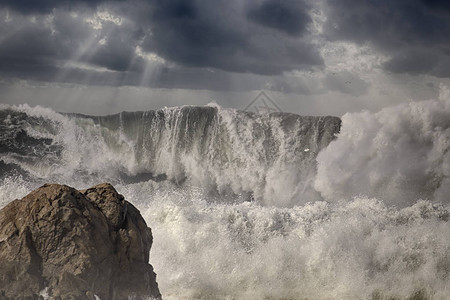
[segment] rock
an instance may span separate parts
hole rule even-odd
[[[161,298],[152,266],[148,263],[150,250],[152,243],[152,234],[138,210],[121,195],[109,184],[101,184],[86,190],[78,191],[65,185],[47,184],[34,191],[22,199],[11,202],[0,211],[0,299],[38,299],[40,294],[45,290],[50,297],[65,299],[127,299],[132,296],[136,299]]]

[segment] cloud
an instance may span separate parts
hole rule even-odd
[[[32,26],[31,22],[21,21],[15,22],[2,23],[0,34],[0,71],[3,73],[21,75],[19,74],[24,73],[31,77],[35,77],[37,72],[45,74],[52,73],[56,66],[56,60],[59,55],[54,41],[50,36],[50,32],[48,28]]]
[[[311,21],[308,15],[309,5],[302,1],[287,1],[280,3],[269,0],[250,0],[244,3],[238,0],[218,0],[213,2],[194,0],[136,0],[124,1],[88,0],[68,1],[12,1],[0,0],[0,18],[0,71],[5,75],[24,79],[85,82],[92,84],[145,84],[145,72],[154,72],[152,85],[170,85],[170,76],[174,76],[173,84],[197,88],[202,80],[207,81],[205,88],[225,89],[228,85],[226,79],[221,86],[220,79],[230,77],[219,73],[209,77],[209,70],[225,72],[265,75],[281,75],[285,71],[304,70],[323,65],[322,59],[308,32],[308,25]],[[190,78],[180,79],[181,74],[189,74]],[[155,61],[149,61],[148,57],[156,57]],[[154,70],[149,70],[149,66],[154,66]],[[92,81],[94,77],[101,82]]]
[[[111,78],[109,72],[104,71],[137,72],[142,72],[143,59],[135,54],[140,30],[131,22],[122,22],[117,24],[105,18],[101,19],[96,11],[90,12],[76,13],[64,10],[56,10],[49,14],[26,16],[15,13],[0,11],[0,72],[8,76],[14,76],[18,78],[48,81],[59,81],[82,80],[83,74],[87,77],[84,81],[89,80],[95,71],[107,78]],[[114,74],[116,78],[125,76],[125,74]],[[110,83],[117,84],[117,79]]]
[[[361,0],[322,1],[304,0],[219,0],[211,1],[189,0],[54,0],[14,1],[0,0],[0,79],[10,77],[40,81],[63,82],[93,85],[140,85],[154,87],[223,90],[249,90],[262,88],[265,82],[273,82],[276,90],[288,93],[305,94],[325,93],[329,90],[358,97],[368,92],[370,80],[362,74],[379,66],[389,73],[429,74],[439,77],[450,77],[449,19],[450,11],[448,1],[426,0],[371,1]],[[353,45],[358,51],[342,52],[335,45]],[[362,48],[370,48],[373,58],[370,62]],[[332,60],[327,47],[337,48]],[[309,73],[315,73],[316,80],[308,79]],[[357,63],[363,67],[351,69]],[[334,71],[338,76],[326,75]]]
[[[345,94],[349,94],[355,96],[360,96],[366,93],[369,86],[369,84],[362,79],[355,75],[347,71],[342,71],[338,73],[328,74],[324,79],[324,85],[327,90],[338,91]]]
[[[291,35],[298,36],[306,32],[306,27],[311,20],[311,19],[307,11],[308,7],[303,1],[287,0],[289,1],[266,0],[257,7],[248,11],[248,17],[255,22],[269,28],[276,29]]]
[[[152,0],[148,16],[150,32],[146,37],[143,45],[145,50],[155,52],[163,58],[183,66],[214,68],[234,72],[246,72],[269,75],[297,69],[303,69],[322,64],[322,59],[313,44],[306,38],[296,36],[306,32],[306,25],[309,21],[307,13],[307,5],[300,1],[287,5],[276,4],[277,2],[267,1],[260,4],[256,1],[247,1],[246,5],[242,5],[242,1],[230,0],[205,1],[185,0]],[[267,26],[289,34],[277,34],[267,31]],[[274,14],[269,14],[272,9]]]
[[[374,48],[389,56],[389,60],[384,66],[386,70],[396,73],[407,73],[414,74],[423,73],[438,76],[450,76],[448,72],[443,71],[443,64],[448,65],[450,54],[448,39],[450,35],[450,5],[448,1],[430,0],[400,0],[396,1],[382,0],[378,1],[364,0],[347,0],[337,1],[327,0],[327,21],[325,25],[325,33],[330,41],[345,40],[355,42],[361,45],[369,43]]]
[[[428,7],[432,9],[435,9],[435,12],[440,13],[450,13],[450,2],[446,0],[421,0],[422,3]]]
[[[93,7],[103,2],[112,1],[110,0],[30,0],[0,0],[0,7],[6,7],[25,14],[38,13],[47,13],[51,12],[54,8],[61,7],[74,7],[81,4],[86,6]],[[117,1],[121,0],[114,0]]]
[[[406,72],[412,74],[428,73],[432,71],[439,63],[439,55],[430,55],[431,52],[429,50],[419,49],[405,49],[391,56],[390,60],[385,64],[386,69],[396,73]]]

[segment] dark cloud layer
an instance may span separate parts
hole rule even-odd
[[[125,1],[123,0],[0,0],[0,7],[9,8],[21,13],[27,14],[38,13],[47,13],[51,12],[55,8],[64,7],[69,9],[73,9],[82,6],[86,6],[91,8],[95,8],[98,4],[106,2],[112,2]]]
[[[450,56],[450,45],[449,41],[450,31],[450,5],[448,0],[381,0],[377,1],[369,0],[344,0],[338,1],[328,0],[328,20],[326,26],[326,34],[330,40],[347,40],[362,44],[367,42],[390,57],[389,61],[384,65],[387,70],[397,73],[409,73],[413,74],[424,73],[446,77],[450,76],[450,71],[443,72],[441,64],[448,63]]]
[[[446,0],[421,0],[421,2],[430,8],[435,9],[435,12],[440,13],[450,13],[450,2]]]
[[[262,1],[252,0],[243,5],[241,1],[233,0],[202,1],[198,0],[133,0],[129,1],[85,0],[70,1],[60,0],[12,1],[0,0],[0,22],[3,28],[0,32],[0,58],[3,62],[0,69],[9,74],[13,73],[20,77],[39,77],[40,72],[45,80],[53,73],[64,71],[69,72],[66,62],[85,63],[112,71],[127,72],[142,72],[145,68],[143,58],[136,54],[137,46],[145,53],[154,53],[170,64],[174,64],[178,67],[215,69],[231,72],[270,75],[281,74],[286,71],[307,69],[324,64],[317,48],[305,37],[310,19],[307,12],[309,6],[298,0],[278,2],[271,0]],[[99,10],[111,12],[122,21],[118,23],[105,17],[99,21],[96,14]],[[90,26],[87,21],[96,18],[100,25]]]
[[[306,25],[310,20],[306,11],[307,7],[302,1],[288,1],[282,2],[266,1],[261,4],[254,1],[248,1],[249,8],[243,8],[240,1],[217,0],[213,1],[179,0],[153,0],[151,4],[149,15],[149,25],[152,34],[147,36],[143,45],[146,50],[155,52],[162,57],[182,65],[193,67],[204,67],[215,68],[235,72],[247,72],[261,74],[279,74],[283,72],[323,64],[317,51],[308,40],[281,35],[275,35],[267,31],[267,27],[276,29],[292,35],[298,35],[306,31]]]
[[[41,74],[45,81],[52,73],[56,77],[57,73],[66,72],[71,72],[70,67],[79,63],[92,65],[93,68],[105,69],[111,71],[142,72],[143,59],[135,56],[135,50],[140,36],[138,27],[132,22],[122,22],[120,26],[109,20],[102,20],[99,28],[94,29],[88,20],[94,20],[96,14],[74,13],[64,10],[58,10],[49,15],[36,15],[32,17],[0,12],[1,27],[0,32],[0,71],[10,74],[15,74],[20,78],[35,77]]]
[[[289,0],[285,1],[271,0],[266,0],[257,7],[248,11],[248,17],[257,23],[267,27],[276,29],[291,35],[297,36],[303,34],[306,30],[306,25],[312,21],[306,10],[308,7],[303,1]]]
[[[394,73],[429,74],[440,77],[450,77],[450,2],[441,0],[325,0],[324,13],[326,20],[323,33],[314,30],[315,21],[310,13],[322,7],[314,0],[217,0],[211,1],[189,0],[0,0],[0,77],[105,85],[138,85],[226,90],[231,86],[231,75],[245,78],[250,89],[258,86],[264,77],[273,77],[285,91],[291,90],[285,72],[299,70],[320,70],[326,68],[320,50],[323,41],[344,41],[369,46],[388,57],[383,69]],[[365,94],[368,86],[355,75],[342,70],[342,79],[335,76],[325,76],[323,84],[327,89],[357,96]],[[249,73],[257,79],[249,79]]]

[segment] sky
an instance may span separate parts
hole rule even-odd
[[[444,0],[141,0],[0,0],[0,103],[39,105],[59,111],[92,114],[108,114],[122,111],[147,110],[179,105],[203,105],[214,102],[224,107],[243,109],[263,90],[284,111],[307,115],[338,115],[365,110],[372,111],[404,102],[438,98],[441,85],[450,85],[450,1]]]

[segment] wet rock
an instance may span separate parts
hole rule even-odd
[[[45,288],[50,297],[65,299],[106,299],[126,299],[132,295],[134,299],[161,298],[152,266],[148,263],[149,253],[152,243],[152,234],[138,210],[121,195],[109,184],[101,184],[80,192],[66,185],[48,184],[34,191],[22,199],[13,201],[0,211],[0,299],[36,299]]]

